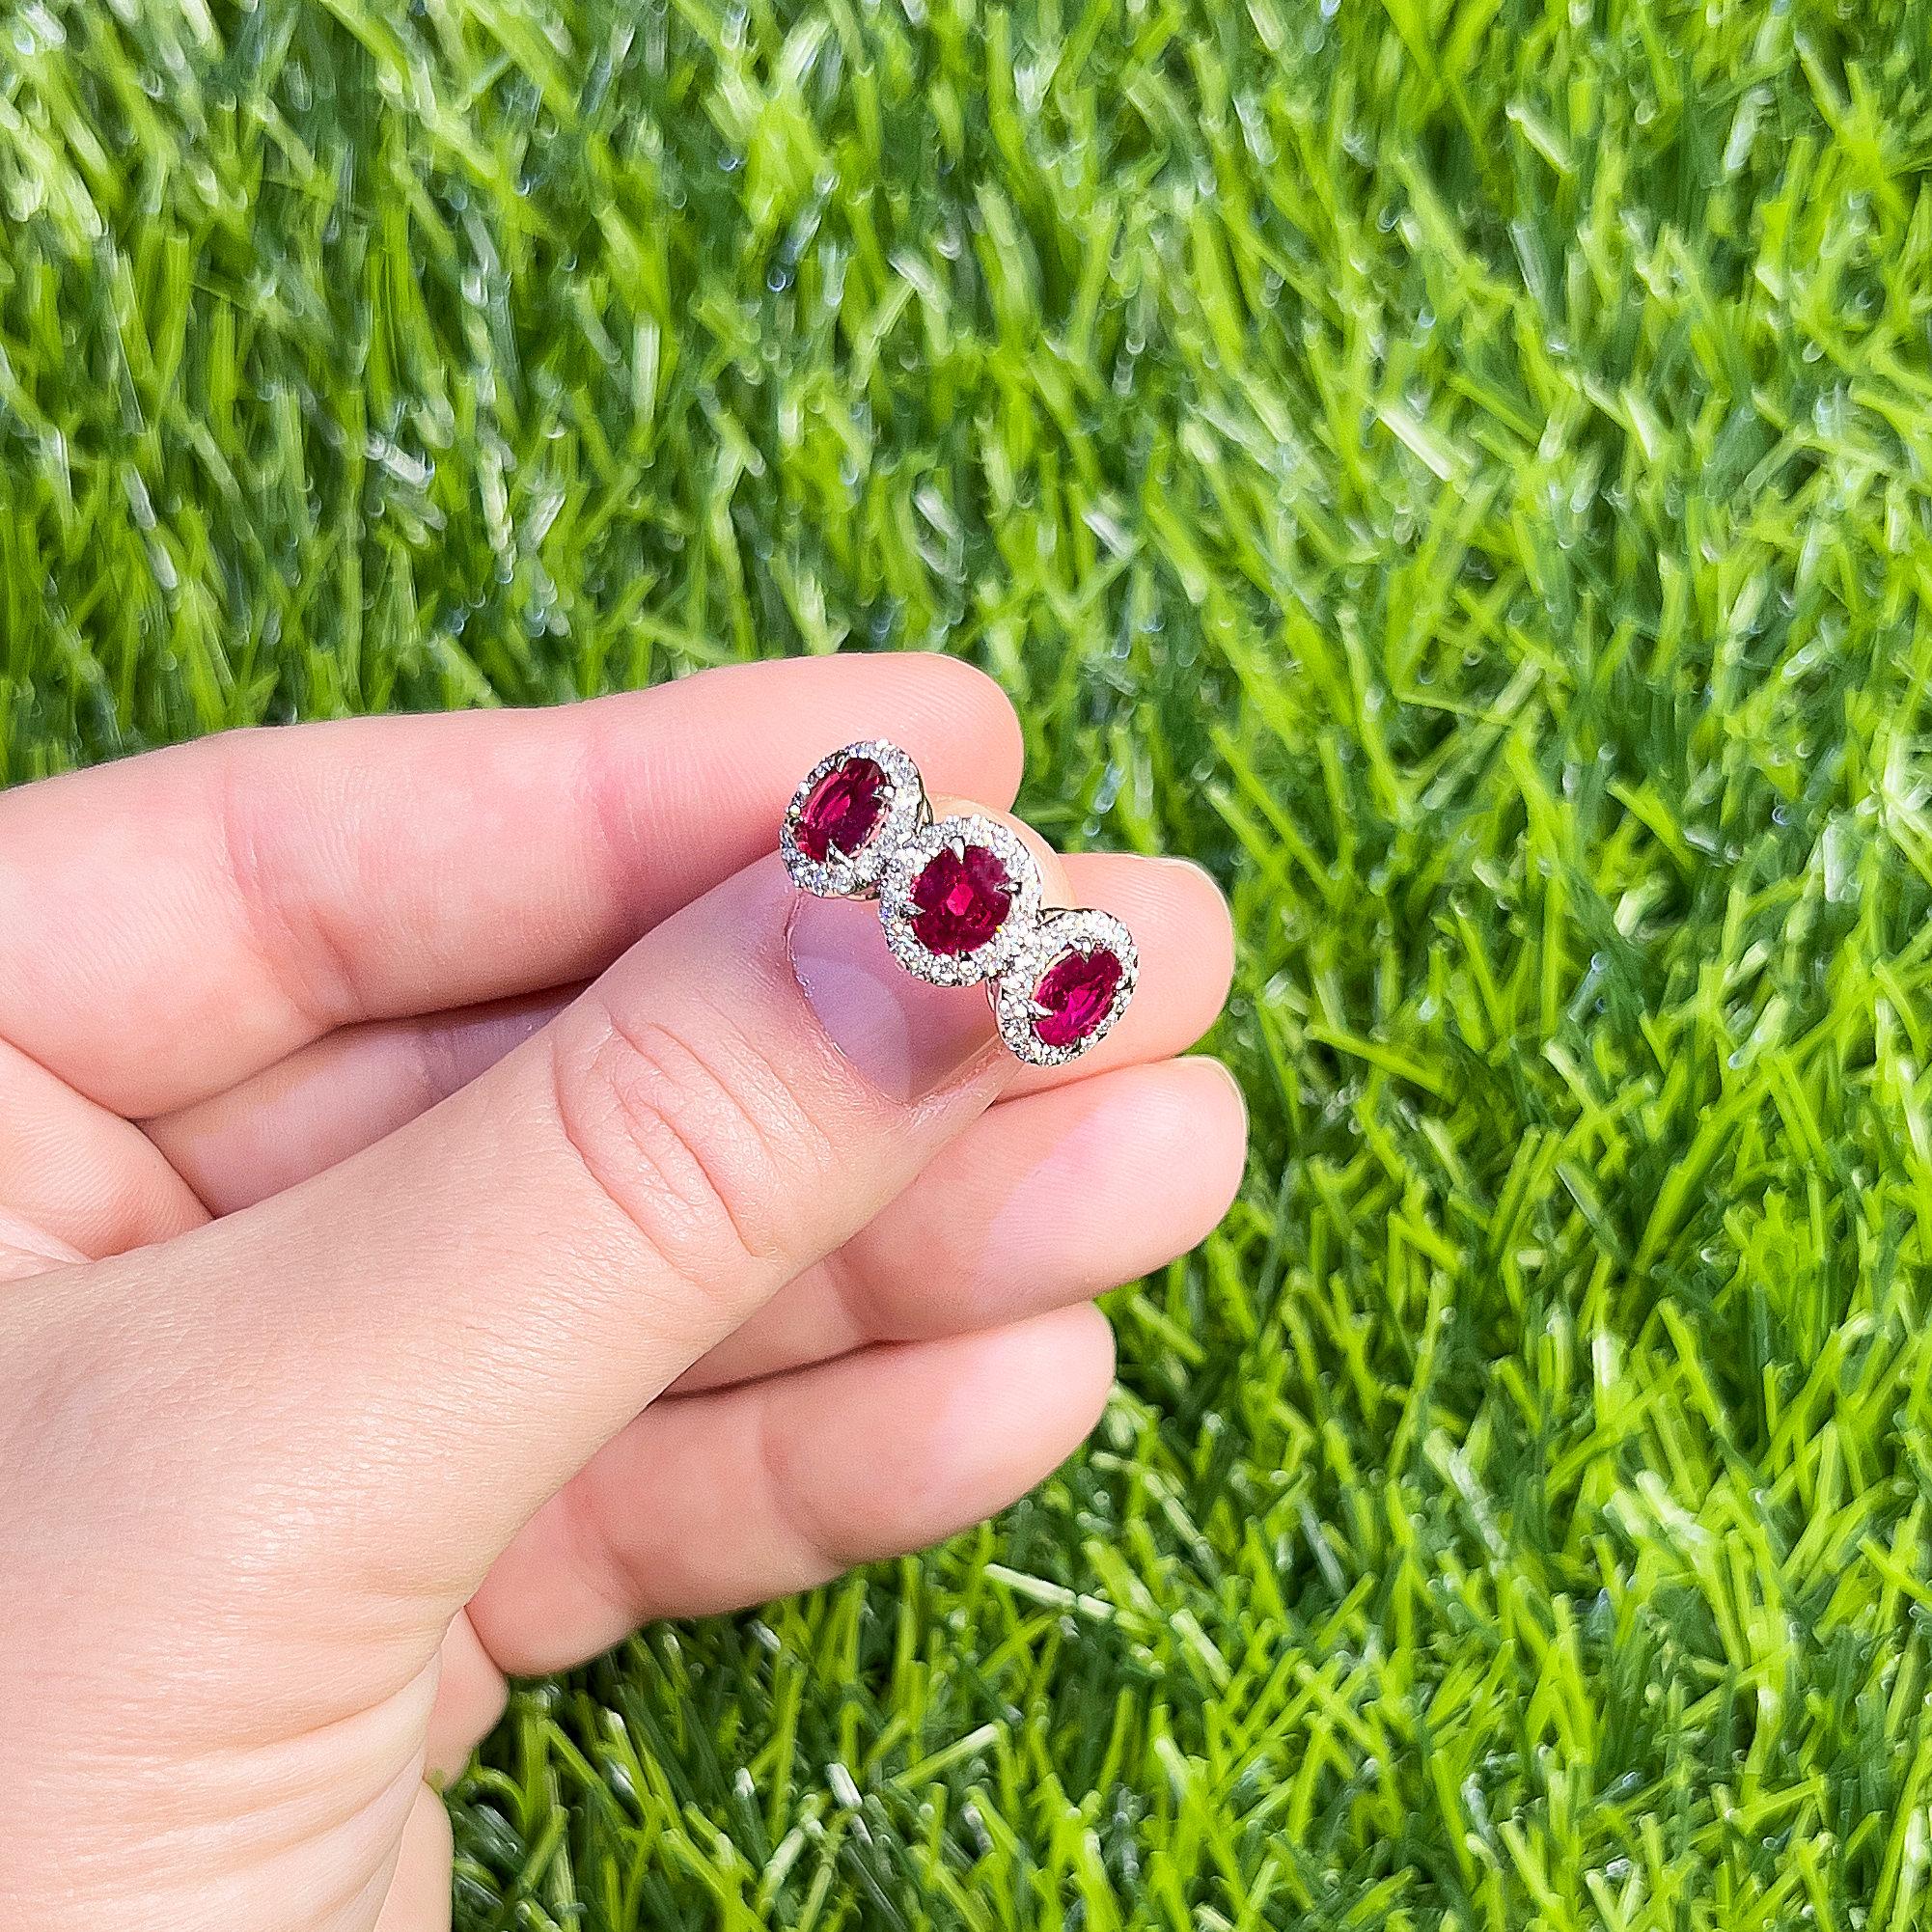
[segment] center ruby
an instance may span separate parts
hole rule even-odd
[[[801,811],[795,833],[797,847],[813,864],[824,864],[834,847],[848,857],[860,850],[872,836],[883,813],[887,776],[880,764],[869,757],[848,758],[824,775],[812,788]]]
[[[1043,974],[1034,994],[1035,1006],[1045,1009],[1035,1021],[1035,1032],[1044,1045],[1055,1048],[1066,1047],[1088,1036],[1105,1020],[1123,974],[1122,963],[1115,952],[1106,947],[1095,947],[1090,952],[1067,952]]]
[[[995,937],[1011,909],[1014,888],[1005,866],[994,852],[983,845],[967,844],[960,853],[946,845],[924,868],[912,885],[910,897],[915,908],[909,923],[919,943],[934,954],[954,955],[973,952]]]

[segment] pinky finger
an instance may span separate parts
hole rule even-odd
[[[486,1651],[511,1675],[562,1670],[597,1653],[651,1618],[719,1613],[815,1586],[859,1563],[927,1546],[995,1512],[1045,1477],[1083,1439],[1100,1416],[1113,1372],[1112,1334],[1099,1311],[1084,1305],[990,1330],[926,1341],[878,1346],[764,1381],[658,1401],[603,1449],[515,1538],[474,1598],[468,1614]]]

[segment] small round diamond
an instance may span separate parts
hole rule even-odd
[[[781,855],[795,885],[818,897],[866,897],[876,896],[883,871],[895,851],[930,820],[919,771],[906,753],[887,740],[868,740],[848,745],[820,759],[803,779],[788,807],[780,832]]]
[[[881,882],[881,916],[888,943],[900,965],[928,982],[943,985],[969,985],[1000,974],[1030,934],[1037,916],[1040,894],[1038,869],[1022,842],[1006,826],[973,814],[932,823],[896,850]]]
[[[1083,908],[1050,912],[1036,924],[1001,976],[993,1003],[1002,1037],[1014,1054],[1031,1064],[1051,1067],[1064,1064],[1103,1039],[1124,1012],[1138,979],[1138,956],[1131,935],[1120,920],[1103,911]]]

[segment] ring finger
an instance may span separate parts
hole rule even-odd
[[[1130,1067],[1003,1103],[977,1121],[851,1242],[797,1280],[680,1378],[678,1394],[763,1377],[880,1342],[924,1340],[992,1327],[1087,1300],[1163,1265],[1205,1238],[1227,1210],[1240,1180],[1245,1154],[1245,1107],[1236,1086],[1216,1061],[1189,1059]]]

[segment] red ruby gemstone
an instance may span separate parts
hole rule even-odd
[[[1014,887],[1004,865],[992,849],[969,843],[960,854],[945,846],[924,868],[912,885],[912,933],[926,950],[936,954],[954,955],[973,952],[994,937],[1011,910]]]
[[[797,848],[814,864],[823,864],[835,847],[847,857],[859,851],[872,836],[882,816],[887,777],[882,767],[869,757],[854,757],[842,762],[820,778],[807,796],[795,832]]]
[[[1112,950],[1097,946],[1088,954],[1072,950],[1062,955],[1039,980],[1034,995],[1035,1004],[1046,1010],[1035,1020],[1035,1032],[1043,1044],[1056,1049],[1071,1045],[1091,1034],[1105,1019],[1123,975],[1122,963]]]

